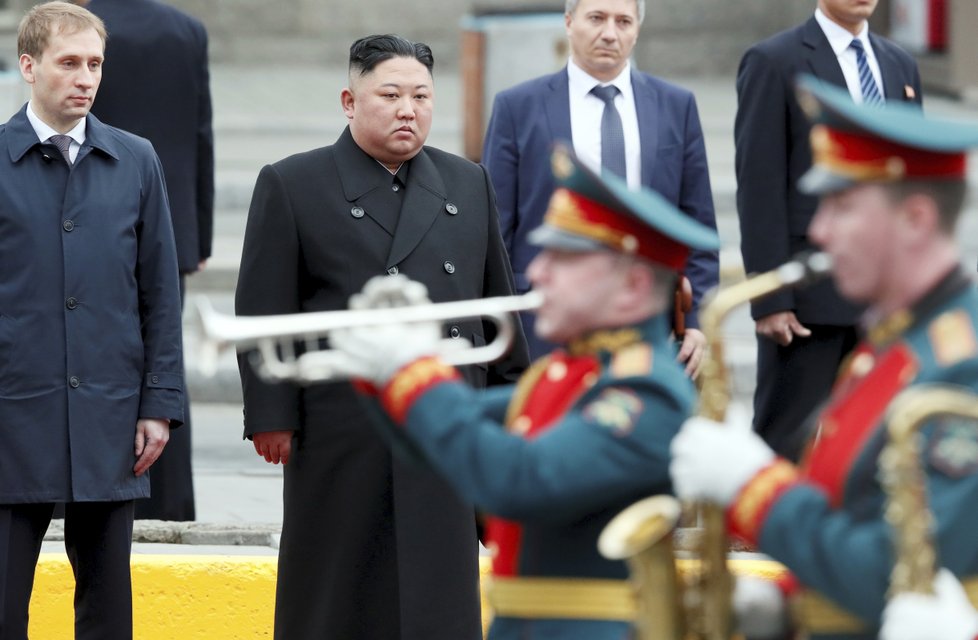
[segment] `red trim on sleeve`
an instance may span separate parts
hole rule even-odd
[[[426,357],[415,361],[400,369],[388,382],[381,392],[381,404],[393,420],[400,425],[404,424],[407,414],[415,401],[426,391],[436,385],[443,382],[457,380],[461,377],[456,369],[434,357]]]
[[[742,489],[727,511],[727,525],[730,532],[753,546],[757,545],[759,534],[768,513],[779,496],[798,482],[799,473],[794,465],[783,458],[779,458],[757,473]]]

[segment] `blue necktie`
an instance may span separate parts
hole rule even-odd
[[[68,135],[52,135],[47,141],[53,144],[58,148],[69,165],[72,164],[69,151],[70,145],[72,138]]]
[[[596,86],[590,91],[605,103],[601,122],[601,157],[602,169],[613,173],[624,179],[626,178],[625,144],[622,123],[619,113],[614,103],[614,99],[620,92],[618,88],[613,85],[606,86]]]
[[[883,99],[869,65],[863,43],[859,39],[855,39],[850,43],[850,48],[854,49],[857,59],[857,65],[861,92],[864,104],[877,105],[883,103]]]

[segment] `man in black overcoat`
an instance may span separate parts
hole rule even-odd
[[[351,46],[349,86],[339,96],[349,125],[333,145],[294,155],[260,170],[249,212],[235,304],[237,315],[261,315],[345,309],[349,300],[373,275],[402,273],[425,284],[433,303],[512,294],[512,275],[500,235],[492,187],[483,167],[423,144],[431,127],[433,97],[432,54],[428,46],[391,35],[365,37]],[[284,519],[280,549],[274,637],[279,640],[360,639],[478,640],[481,636],[477,539],[472,505],[464,504],[434,471],[394,458],[379,435],[365,426],[365,409],[347,382],[335,382],[305,387],[259,379],[248,357],[239,360],[245,402],[245,434],[268,462],[284,464]],[[472,367],[464,374],[475,386],[514,381],[528,360],[522,334],[510,355],[493,365]],[[476,319],[449,322],[445,335],[481,344],[494,338],[493,324]]]
[[[922,101],[918,69],[912,57],[889,40],[868,31],[868,21],[878,0],[819,0],[815,15],[804,23],[754,45],[743,55],[737,78],[738,108],[735,125],[737,198],[743,260],[747,273],[763,272],[785,263],[797,252],[813,250],[805,234],[817,206],[817,198],[799,192],[795,183],[811,167],[810,125],[795,97],[793,86],[799,74],[809,74],[834,85],[848,88],[855,101],[863,102],[859,57],[851,42],[858,39],[877,93],[886,101]],[[758,335],[757,385],[754,400],[754,429],[779,453],[796,461],[810,432],[799,427],[828,394],[842,360],[855,344],[858,308],[841,298],[830,281],[805,288],[777,293],[751,305]]]
[[[184,291],[185,277],[201,269],[211,254],[213,231],[214,161],[207,33],[200,21],[159,0],[86,0],[80,3],[102,19],[108,32],[107,57],[101,87],[92,112],[103,121],[151,140],[163,166],[181,276],[181,291]],[[190,407],[186,408],[187,423],[173,434],[166,450],[151,472],[151,498],[136,502],[136,518],[172,520],[195,520],[191,457]]]

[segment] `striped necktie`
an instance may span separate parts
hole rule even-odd
[[[864,104],[878,105],[884,102],[875,79],[869,66],[864,46],[861,40],[857,39],[854,39],[849,46],[855,51],[857,60],[857,65],[861,92]]]
[[[72,162],[70,156],[69,150],[72,139],[69,135],[52,135],[48,140],[48,141],[56,146],[61,152],[67,163],[71,166]]]

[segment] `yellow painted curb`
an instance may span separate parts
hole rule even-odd
[[[277,559],[273,556],[143,555],[132,555],[134,640],[248,640],[272,637]],[[42,554],[38,564],[30,612],[30,637],[45,640],[73,638],[73,600],[74,582],[69,562],[64,554]]]
[[[135,640],[248,640],[272,637],[277,559],[273,556],[161,555],[135,554],[132,559]],[[72,638],[74,581],[67,557],[56,553],[41,554],[37,569],[30,613],[30,637],[48,640]],[[734,575],[751,575],[775,580],[786,572],[785,568],[775,561],[734,559],[729,562]],[[492,617],[483,592],[482,610],[484,630]],[[696,561],[680,560],[678,565],[681,572],[693,570]],[[480,575],[489,576],[490,559],[481,557]]]

